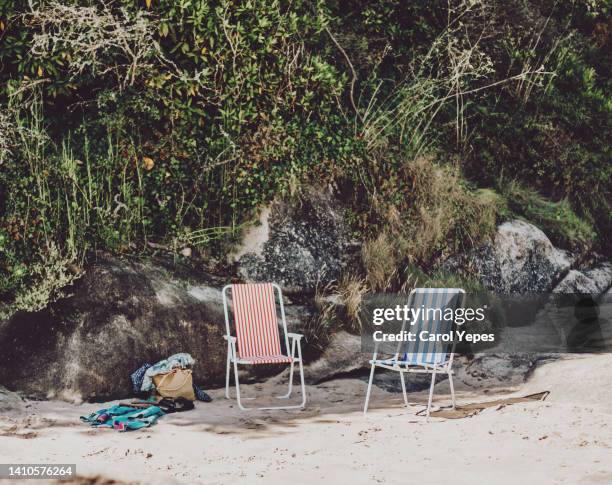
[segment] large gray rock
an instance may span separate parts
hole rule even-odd
[[[457,379],[467,385],[474,388],[493,387],[501,385],[516,385],[525,382],[539,364],[559,359],[559,354],[545,354],[516,353],[512,354],[488,354],[478,355],[457,367]]]
[[[323,285],[338,278],[344,265],[348,244],[348,233],[344,220],[343,211],[336,200],[327,192],[311,189],[298,201],[288,202],[278,199],[262,210],[258,226],[252,228],[245,234],[241,246],[230,256],[230,260],[237,262],[239,275],[246,281],[269,281],[278,283],[286,294],[313,294],[317,285]]]
[[[534,293],[550,291],[569,269],[573,263],[573,257],[565,251],[555,248],[545,234],[538,228],[522,220],[514,220],[500,225],[492,242],[471,253],[449,261],[444,265],[447,270],[460,272],[468,270],[478,277],[486,289],[499,293]]]
[[[0,386],[0,415],[14,414],[18,414],[24,411],[24,401],[17,393],[9,391],[9,390],[2,386]]]
[[[605,262],[591,269],[581,270],[571,270],[553,290],[554,293],[576,293],[596,295],[602,294],[612,286],[612,264]]]
[[[203,280],[204,275],[180,275],[157,264],[125,261],[105,256],[87,268],[85,274],[70,291],[73,295],[52,305],[46,310],[32,314],[18,313],[0,326],[0,384],[36,398],[59,398],[73,401],[121,398],[133,394],[129,375],[144,363],[154,363],[178,352],[189,352],[195,359],[194,380],[206,388],[224,383],[226,358],[225,324],[220,283],[210,280],[204,284],[194,284],[193,280]],[[309,306],[288,304],[286,310],[289,331],[301,331],[314,312]],[[256,375],[266,375],[283,369],[257,369]]]
[[[339,331],[332,336],[322,355],[315,361],[305,368],[305,377],[308,382],[316,383],[331,379],[335,377],[369,367],[368,362],[372,354],[361,353],[361,337],[343,331]]]
[[[15,315],[0,328],[0,382],[11,389],[18,389],[29,395],[44,398],[57,397],[70,400],[99,400],[132,395],[129,374],[146,362],[153,363],[177,352],[189,352],[196,360],[194,375],[197,381],[207,386],[222,381],[225,368],[224,321],[219,289],[203,287],[191,288],[188,283],[175,280],[165,270],[150,264],[132,263],[109,258],[103,258],[90,267],[70,292],[74,295],[35,314],[22,313]]]

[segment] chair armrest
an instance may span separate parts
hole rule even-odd
[[[288,332],[287,335],[287,337],[298,340],[302,339],[305,336],[302,334]]]
[[[229,341],[233,343],[237,342],[236,341],[236,337],[232,336],[229,336]],[[224,340],[228,341],[228,336],[226,335],[223,336]]]

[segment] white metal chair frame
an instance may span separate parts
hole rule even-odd
[[[418,373],[431,374],[431,380],[426,414],[426,418],[429,419],[433,396],[436,374],[447,374],[451,393],[452,409],[455,409],[455,397],[452,366],[456,342],[453,342],[450,353],[447,353],[446,359],[442,362],[433,364],[424,363],[420,364],[414,364],[400,359],[401,342],[398,344],[397,351],[393,357],[389,359],[377,359],[378,355],[378,343],[377,341],[372,359],[369,361],[371,368],[364,407],[364,415],[366,415],[369,403],[375,368],[378,367],[399,372],[404,402],[405,406],[409,405],[406,389],[404,373]],[[447,289],[447,294],[456,294],[461,295],[460,300],[457,304],[456,308],[461,308],[464,302],[464,297],[465,291],[462,289]],[[414,295],[419,292],[424,292],[432,289],[428,288],[416,288],[409,294],[409,299],[408,306],[411,307],[414,301]],[[404,319],[402,327],[402,334],[405,329],[406,323]]]
[[[226,334],[223,338],[228,342],[227,349],[226,381],[225,394],[226,399],[230,399],[229,391],[230,375],[232,364],[234,372],[237,402],[240,409],[244,411],[251,410],[296,409],[303,408],[306,403],[306,393],[302,357],[301,344],[302,334],[288,332],[287,328],[283,301],[281,288],[276,284],[272,283],[273,288],[277,290],[280,307],[281,319],[284,336],[285,350],[292,352],[285,357],[291,357],[288,389],[287,393],[276,397],[279,399],[287,399],[291,397],[293,388],[294,365],[297,361],[299,365],[302,399],[301,403],[297,405],[264,407],[256,408],[247,408],[242,405],[242,400],[252,400],[256,398],[252,397],[241,397],[238,370],[238,364],[249,365],[253,363],[247,360],[242,360],[238,357],[236,348],[237,342],[237,337],[231,335],[227,292],[232,289],[232,285],[226,285],[222,291],[226,328]],[[291,347],[289,344],[289,339],[291,339]]]

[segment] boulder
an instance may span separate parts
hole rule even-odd
[[[322,355],[315,362],[305,367],[305,379],[311,383],[317,383],[369,367],[368,361],[371,357],[370,353],[362,353],[361,348],[361,337],[341,330],[332,336]]]
[[[576,293],[598,295],[605,293],[612,285],[612,264],[605,262],[591,269],[579,270],[571,270],[553,290],[554,293]]]
[[[451,259],[444,264],[445,269],[452,272],[460,272],[468,270],[477,276],[486,289],[499,293],[534,293],[550,291],[570,268],[574,261],[573,256],[565,251],[555,248],[545,234],[538,228],[522,220],[514,220],[500,225],[492,242],[485,245],[469,254]]]
[[[314,294],[317,285],[324,285],[338,278],[345,263],[346,249],[349,245],[347,228],[344,219],[344,211],[329,192],[310,189],[297,201],[276,200],[261,211],[259,224],[246,232],[240,245],[230,257],[230,261],[237,263],[238,273],[246,282],[271,281],[280,285],[286,294]]]
[[[129,375],[145,362],[154,363],[176,352],[188,352],[195,358],[194,379],[205,386],[222,382],[225,370],[224,318],[220,290],[208,287],[190,287],[187,282],[173,279],[167,271],[151,264],[137,263],[103,257],[86,269],[86,273],[71,290],[72,295],[40,312],[16,314],[0,328],[0,383],[34,397],[45,398],[57,397],[69,400],[103,400],[132,395]]]
[[[550,354],[546,355],[520,354],[487,354],[478,355],[471,359],[460,355],[456,355],[453,363],[454,381],[456,388],[467,387],[477,389],[489,389],[497,387],[515,386],[526,381],[539,363],[556,359],[558,356]],[[373,384],[389,392],[402,393],[400,378],[397,372],[377,369]],[[407,392],[416,392],[428,390],[431,380],[431,374],[414,374],[406,373],[405,378]],[[449,379],[446,374],[436,374],[436,385]],[[369,375],[365,370],[360,379],[367,382]]]
[[[475,388],[505,385],[516,385],[525,382],[540,362],[558,358],[557,354],[524,354],[483,354],[476,357],[457,369],[457,379],[467,385]]]
[[[15,414],[19,414],[23,412],[24,408],[24,401],[17,393],[9,391],[9,390],[2,386],[0,386],[0,415]]]

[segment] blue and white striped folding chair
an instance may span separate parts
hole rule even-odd
[[[367,412],[375,369],[378,367],[399,372],[405,405],[407,406],[408,402],[404,377],[404,372],[432,374],[427,409],[427,418],[429,417],[433,396],[436,374],[443,373],[448,375],[451,393],[452,407],[455,408],[455,400],[452,365],[455,345],[439,341],[423,341],[417,338],[416,341],[398,343],[397,351],[393,357],[386,359],[378,359],[378,345],[370,361],[371,369],[364,408],[364,416]],[[408,307],[416,309],[420,308],[442,310],[438,311],[422,312],[417,320],[411,326],[410,331],[417,334],[422,331],[427,331],[431,334],[441,334],[452,330],[454,321],[441,318],[445,309],[451,308],[455,310],[462,307],[465,293],[463,289],[416,288],[409,294]],[[402,326],[402,333],[406,328],[407,323],[405,319]]]

